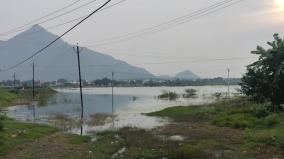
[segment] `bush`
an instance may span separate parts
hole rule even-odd
[[[197,90],[193,89],[185,89],[185,94],[183,94],[183,97],[186,98],[196,98],[197,94]]]
[[[180,97],[179,96],[177,93],[169,91],[167,92],[168,91],[163,91],[163,93],[157,97],[160,99],[164,99],[175,100]]]
[[[278,114],[273,114],[271,115],[270,115],[264,118],[261,122],[262,125],[266,127],[272,127],[276,125],[280,124],[281,120]]]
[[[3,127],[4,127],[2,122],[4,122],[2,121],[6,119],[6,117],[1,115],[0,116],[0,131],[3,131]]]
[[[0,120],[0,131],[3,131],[3,127],[4,127],[2,122]]]
[[[268,109],[264,106],[261,106],[253,108],[253,112],[252,112],[254,116],[256,116],[258,118],[262,118],[267,117],[270,113]]]

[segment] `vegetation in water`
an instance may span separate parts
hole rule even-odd
[[[185,89],[185,94],[183,94],[183,97],[186,98],[196,98],[197,96],[197,90],[193,89]]]
[[[158,96],[159,99],[164,99],[175,100],[180,97],[179,96],[176,92],[171,91],[163,91],[161,95]]]

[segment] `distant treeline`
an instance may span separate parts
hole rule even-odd
[[[218,77],[219,78],[205,79],[190,80],[182,79],[173,79],[167,80],[163,79],[133,80],[116,80],[112,81],[112,80],[107,78],[99,79],[91,81],[83,80],[83,86],[88,87],[110,87],[112,84],[117,87],[145,87],[166,86],[194,86],[215,85],[226,85],[230,82],[230,85],[237,85],[241,82],[239,78],[230,78],[229,80],[224,78]],[[46,82],[42,82],[37,81],[36,84],[37,88],[39,86],[43,87],[47,86],[48,87],[77,87],[78,85],[78,81],[69,81],[66,79],[60,79],[56,81]],[[0,82],[0,86],[9,87],[13,87],[14,83],[17,87],[28,87],[32,85],[31,81],[14,81],[16,82],[9,80],[8,81],[4,81]]]
[[[167,86],[194,86],[215,85],[227,85],[229,81],[230,85],[237,85],[240,83],[240,79],[236,78],[226,79],[219,77],[220,78],[204,79],[191,80],[179,79],[175,79],[169,80],[159,79],[139,80],[116,80],[112,81],[111,79],[105,78],[96,80],[89,82],[84,80],[83,83],[84,86],[93,87],[108,87],[112,85],[118,87],[146,87]],[[66,83],[61,86],[70,86],[73,84],[67,83]]]

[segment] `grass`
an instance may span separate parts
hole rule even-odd
[[[180,122],[190,120],[203,120],[208,119],[212,116],[211,115],[216,113],[216,111],[214,107],[207,107],[193,106],[187,107],[181,106],[177,106],[179,107],[175,107],[167,108],[161,111],[150,113],[146,114],[149,116],[168,117]]]
[[[91,138],[90,136],[83,136],[72,134],[66,134],[66,136],[70,144],[74,144],[78,145],[88,143],[90,142]]]
[[[31,102],[32,100],[32,91],[31,89],[21,90],[13,90],[2,88],[0,88],[0,108],[6,107],[19,104],[26,104]],[[51,97],[57,92],[49,88],[38,88],[35,90],[36,100],[37,100],[39,105],[42,106],[46,104],[50,98]]]
[[[8,106],[9,105],[18,98],[19,98],[19,95],[12,92],[6,89],[0,89],[0,107]]]
[[[163,158],[163,153],[167,152],[166,147],[162,140],[154,136],[151,132],[134,128],[124,128],[117,131],[111,131],[98,134],[98,138],[96,142],[92,144],[91,148],[94,154],[96,154],[96,158],[101,159],[107,159],[112,158],[113,155],[116,154],[116,158],[122,159],[127,158],[143,158],[147,159],[154,158]],[[125,148],[125,152],[119,153],[118,152]]]
[[[51,127],[35,124],[23,123],[15,121],[10,119],[4,118],[2,116],[2,122],[4,126],[3,131],[0,131],[0,156],[5,154],[16,146],[23,143],[35,140],[49,134],[56,132],[56,129]]]
[[[241,99],[233,99],[202,106],[174,107],[147,114],[150,116],[154,116],[172,118],[175,122],[166,126],[147,131],[134,128],[124,128],[114,131],[110,131],[94,134],[95,142],[91,137],[66,134],[60,137],[54,137],[50,143],[50,149],[52,149],[54,140],[58,142],[54,143],[62,149],[67,148],[63,152],[64,156],[62,158],[74,158],[73,153],[86,158],[106,159],[113,158],[121,159],[128,158],[141,158],[148,159],[161,158],[165,157],[171,159],[214,159],[216,158],[225,159],[274,158],[283,158],[284,154],[283,150],[284,146],[284,114],[268,112],[265,104],[259,104]],[[46,135],[56,132],[56,129],[45,126],[22,123],[17,122],[9,119],[3,118],[4,129],[0,134],[0,155],[3,155],[17,145],[37,139],[41,138]],[[25,152],[28,158],[38,158],[38,152],[42,154],[46,154],[45,149],[34,151],[38,146],[33,144],[34,147]],[[179,141],[170,140],[170,137],[177,135],[183,136],[185,140]],[[62,151],[55,148],[51,152]],[[47,145],[44,139],[41,145]]]
[[[180,123],[189,122],[206,122],[219,127],[227,127],[240,130],[244,132],[244,142],[235,148],[240,151],[242,149],[245,151],[249,151],[252,153],[256,153],[256,151],[262,147],[269,150],[272,149],[282,152],[284,151],[280,150],[284,148],[284,113],[277,113],[269,112],[267,108],[266,104],[259,104],[252,102],[240,100],[231,100],[233,101],[220,102],[208,105],[202,106],[198,106],[178,107],[168,108],[157,112],[146,114],[150,116],[167,117],[172,118],[175,122]],[[187,158],[183,156],[185,156],[197,154],[197,156],[200,152],[196,150],[209,149],[203,147],[202,143],[198,143],[194,145],[186,145],[182,147],[176,152],[180,155],[179,158]],[[257,153],[263,153],[262,151]]]

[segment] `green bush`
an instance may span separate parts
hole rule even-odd
[[[269,110],[264,106],[260,106],[253,108],[253,112],[252,110],[253,115],[257,117],[257,118],[261,118],[266,117],[270,114]]]
[[[4,127],[2,122],[0,120],[0,131],[3,131],[3,127]]]
[[[163,91],[163,93],[157,97],[160,99],[164,99],[175,100],[180,97],[179,96],[177,93],[170,91]]]
[[[0,115],[0,131],[3,131],[3,126],[4,128],[3,121],[7,118],[4,116]]]
[[[197,96],[197,90],[193,89],[185,89],[185,94],[183,94],[183,97],[186,98],[196,98]]]
[[[280,124],[281,120],[279,115],[277,114],[274,114],[270,115],[266,117],[260,121],[263,126],[266,127],[272,127],[277,125]]]

